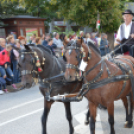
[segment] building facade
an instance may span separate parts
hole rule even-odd
[[[6,26],[0,28],[0,39],[1,37],[1,36],[6,37],[10,34],[14,35],[15,39],[16,38],[21,35],[22,36],[26,36],[28,38],[33,34],[35,33],[37,36],[41,36],[44,32],[45,34],[45,28],[44,23],[45,19],[44,18],[40,18],[26,15],[18,15],[20,16],[15,16],[11,18],[2,19],[3,22]]]

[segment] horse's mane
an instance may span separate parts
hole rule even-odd
[[[100,51],[93,43],[89,41],[88,44],[89,48],[90,46],[94,49],[92,50],[96,50],[94,51],[98,53],[97,54],[101,55],[100,52]]]
[[[35,48],[46,52],[52,56],[52,54],[51,50],[50,50],[46,47],[42,45],[29,44],[28,46],[30,46],[32,48],[30,49]],[[24,49],[23,49],[19,52],[30,52],[30,50]]]
[[[51,56],[52,54],[51,50],[50,50],[46,47],[42,45],[38,45],[36,46],[42,50],[47,51]]]
[[[32,44],[28,44],[28,46],[36,47],[38,45]]]

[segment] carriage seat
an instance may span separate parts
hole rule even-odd
[[[129,55],[129,51],[128,51],[123,54],[125,55]]]

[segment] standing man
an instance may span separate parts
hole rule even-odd
[[[46,35],[43,42],[42,43],[43,46],[47,46],[48,44],[48,40],[50,39],[50,35],[48,34],[46,34]]]
[[[81,35],[77,38],[80,39],[82,39],[80,38],[84,39],[84,32],[82,31],[81,30],[79,34]]]
[[[134,14],[130,9],[126,9],[128,10],[124,10],[126,11],[122,13],[124,21],[124,23],[120,25],[119,30],[118,28],[117,36],[115,40],[114,47],[118,47],[116,46],[120,45],[125,42],[131,38],[134,38],[134,23],[132,21]],[[122,47],[120,47],[122,48],[118,50],[114,53],[119,54],[124,53],[128,51],[129,51],[129,53],[133,58],[134,56],[134,39],[132,39]]]
[[[56,33],[54,39],[53,37],[53,42],[57,47],[57,49],[62,50],[63,48],[63,44],[61,40],[59,39],[59,35],[60,34]]]

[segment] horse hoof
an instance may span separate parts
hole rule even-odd
[[[115,134],[115,131],[114,131],[109,134]]]
[[[124,127],[125,128],[132,128],[133,126],[133,122],[130,122],[126,121]]]
[[[88,125],[89,123],[89,121],[85,121],[85,125]]]
[[[70,132],[70,134],[74,134],[74,130],[73,128]]]

